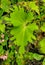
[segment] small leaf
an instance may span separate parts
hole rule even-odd
[[[39,7],[34,3],[36,2],[30,2],[29,7],[33,10],[39,14]]]
[[[27,17],[26,21],[29,22],[30,22],[34,19],[33,12],[29,11],[27,14]]]
[[[24,46],[21,46],[19,49],[19,53],[22,54],[24,54],[25,50]]]
[[[45,2],[45,0],[41,0],[44,2]]]
[[[34,59],[33,54],[34,53],[30,52],[29,55],[28,55],[30,60],[33,60]]]
[[[45,65],[45,57],[42,64],[43,65]]]
[[[4,11],[8,12],[9,10],[10,5],[10,1],[8,0],[1,0],[1,7],[3,10]]]
[[[2,17],[3,11],[0,7],[0,19]]]
[[[3,46],[1,44],[0,46],[0,54],[1,56],[4,52]]]
[[[44,33],[45,31],[45,23],[41,26],[41,29]]]
[[[40,52],[45,54],[45,38],[44,38],[39,42]]]
[[[4,24],[0,24],[0,31],[4,32],[5,30],[5,25]]]
[[[36,54],[33,54],[34,59],[39,60],[41,60],[43,57],[43,55],[41,55],[34,53]]]

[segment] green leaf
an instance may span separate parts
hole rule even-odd
[[[20,57],[19,54],[16,58],[16,60],[18,64],[19,65],[24,65],[23,61],[24,62],[22,55]]]
[[[7,40],[8,40],[8,33],[7,35],[5,31],[5,33],[4,36],[5,34],[4,39]]]
[[[26,21],[29,22],[30,22],[34,19],[33,12],[29,11],[27,14],[27,17]]]
[[[0,24],[0,31],[4,32],[5,30],[5,25],[4,24]]]
[[[22,54],[24,54],[25,50],[24,46],[21,46],[19,49],[19,53]]]
[[[4,52],[3,46],[1,44],[0,46],[0,54],[1,56]]]
[[[39,42],[40,52],[45,54],[45,38],[44,38]]]
[[[8,12],[9,10],[10,5],[10,1],[8,0],[1,0],[1,7],[3,10],[4,11]]]
[[[12,35],[14,35],[14,39],[16,39],[16,41],[14,41],[15,44],[21,46],[22,50],[23,50],[22,52],[24,52],[24,45],[25,47],[27,43],[27,41],[28,41],[32,42],[33,40],[32,39],[36,40],[36,38],[33,34],[34,29],[35,30],[38,30],[38,28],[36,24],[34,23],[32,24],[28,25],[30,26],[26,26],[22,25],[24,26],[21,25],[20,27],[14,28],[11,32]],[[34,28],[33,26],[34,24]],[[19,50],[21,51],[21,49]],[[22,47],[23,47],[23,48],[22,48]]]
[[[29,5],[30,8],[39,14],[39,7],[34,3],[36,2],[30,2]]]
[[[14,4],[16,3],[16,0],[11,0],[11,3]]]
[[[33,54],[34,59],[39,60],[41,60],[43,57],[43,55],[41,55],[34,53],[36,54]]]
[[[15,6],[15,8],[14,12],[10,14],[11,19],[10,19],[12,24],[15,26],[19,26],[20,25],[24,22],[25,18],[25,14],[26,15],[23,8],[20,8],[19,11],[17,6]],[[22,14],[23,14],[23,15],[22,16]]]
[[[42,64],[43,65],[45,65],[45,57]]]
[[[45,2],[45,0],[41,0],[44,2]]]
[[[31,60],[36,59],[34,60],[40,61],[43,57],[43,55],[40,55],[36,53],[28,52],[28,54],[24,55],[28,57],[26,58],[29,58]]]
[[[34,59],[33,54],[31,51],[28,55],[30,60],[33,60]]]
[[[45,23],[41,26],[41,29],[44,33],[45,31]]]
[[[2,17],[3,11],[0,7],[0,19]]]
[[[11,59],[9,60],[13,59],[13,51],[10,51],[9,55],[7,56]]]
[[[25,22],[31,22],[34,18],[33,13],[29,11],[27,14],[24,10],[24,8],[19,7],[19,9],[16,5],[14,8],[15,8],[13,13],[10,14],[11,19],[10,17],[10,19],[11,23],[15,26],[19,26]]]
[[[33,35],[33,33],[35,30],[38,30],[38,26],[36,25],[36,23],[31,23],[31,21],[35,18],[33,17],[33,13],[29,11],[29,12],[27,13],[24,10],[24,9],[19,7],[19,11],[17,6],[15,6],[15,9],[13,13],[12,12],[10,16],[11,18],[10,18],[11,23],[14,25],[14,28],[11,30],[11,34],[15,36],[12,39],[17,39],[14,41],[15,44],[19,46],[22,46],[20,48],[22,48],[22,50],[24,50],[24,48],[26,46],[27,43],[27,41],[32,42],[33,40],[32,39],[36,40],[36,37]],[[23,51],[21,52],[21,49],[19,49],[19,52],[22,53]],[[29,24],[28,23],[29,23]],[[27,25],[28,24],[28,25]]]
[[[32,38],[35,39],[37,38],[33,35],[33,31],[36,30],[38,30],[38,28],[36,24],[34,23],[32,24],[28,25],[30,26],[25,26],[24,24],[19,27],[15,28],[11,31],[11,34],[15,36],[13,37],[16,38],[16,44],[20,45],[24,45],[23,44],[26,45],[24,43],[26,43],[28,41],[32,42]],[[34,28],[33,26],[34,24]],[[22,44],[21,44],[21,43],[22,43]]]
[[[7,45],[7,41],[5,41],[1,43],[3,47],[4,46]]]
[[[0,18],[0,23],[1,25],[2,21]]]

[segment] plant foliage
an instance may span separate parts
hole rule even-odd
[[[29,59],[30,61],[30,62],[34,60],[39,62],[41,61],[41,63],[43,64],[41,65],[45,65],[45,55],[44,57],[45,53],[45,0],[1,0],[0,3],[0,59],[4,60],[0,63],[0,65],[16,65],[14,64],[21,65],[26,65],[26,60]],[[41,60],[42,60],[43,60],[42,62]],[[29,65],[28,63],[27,65]]]

